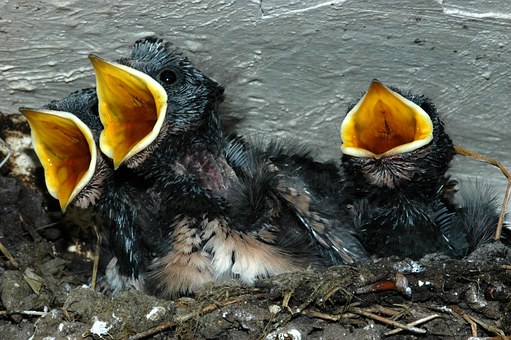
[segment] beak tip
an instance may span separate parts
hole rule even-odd
[[[101,58],[93,54],[89,54],[88,57],[89,61],[90,61],[94,68],[98,67],[104,63],[104,60]],[[96,73],[97,75],[97,72]]]
[[[373,79],[367,92],[378,91],[382,91],[387,90],[385,91],[390,92],[388,88],[381,82],[377,79]]]
[[[68,204],[67,202],[60,202],[60,207],[63,214],[65,214]]]
[[[22,115],[26,117],[31,114],[30,113],[30,112],[35,110],[25,107],[21,107],[18,109],[21,114],[24,114]]]

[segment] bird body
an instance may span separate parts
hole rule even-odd
[[[196,208],[193,197],[184,195],[179,183],[170,191],[174,193],[167,211],[171,216],[161,220],[171,220],[170,241],[161,243],[167,247],[161,251],[161,256],[154,264],[154,284],[157,290],[171,296],[180,293],[188,293],[205,282],[229,279],[237,279],[250,285],[257,279],[307,268],[324,269],[335,264],[352,264],[366,260],[366,255],[355,236],[336,214],[336,190],[329,197],[330,201],[312,185],[313,179],[318,181],[317,186],[327,190],[319,184],[321,174],[330,180],[337,168],[333,166],[315,162],[299,148],[289,150],[275,149],[273,144],[259,147],[257,143],[239,145],[235,143],[226,146],[223,155],[214,158],[231,169],[222,173],[229,174],[229,186],[209,188],[212,209]],[[297,164],[301,162],[305,164],[304,168],[324,167],[328,169],[301,170]],[[229,157],[232,148],[236,149],[236,157]],[[330,186],[335,181],[323,181]],[[195,268],[196,274],[190,274],[191,268]],[[310,176],[303,176],[306,171]]]
[[[115,293],[127,287],[134,286],[143,289],[145,261],[144,241],[140,234],[141,225],[152,222],[149,216],[143,213],[149,203],[158,199],[140,183],[141,177],[129,169],[123,169],[114,175],[114,170],[110,160],[99,149],[99,137],[103,128],[98,115],[98,102],[95,89],[84,89],[73,93],[61,100],[54,100],[40,109],[21,108],[31,127],[34,148],[38,151],[38,156],[45,169],[45,180],[49,190],[59,200],[63,213],[70,204],[83,208],[92,207],[94,214],[95,223],[99,224],[109,243],[108,249],[113,255],[113,263],[118,263],[116,284],[106,283]]]
[[[469,190],[456,195],[458,184],[445,175],[455,154],[453,143],[445,131],[436,108],[428,98],[393,88],[388,88],[374,80],[366,94],[348,113],[341,128],[343,143],[342,169],[346,177],[352,181],[353,189],[359,199],[355,200],[356,223],[360,229],[361,242],[368,251],[377,256],[394,255],[416,259],[433,252],[441,252],[453,257],[461,257],[468,254],[477,244],[488,241],[487,233],[495,227],[498,220],[498,208],[493,194],[488,190],[483,190],[480,195],[471,195]],[[471,215],[477,220],[469,220],[467,211],[484,213]],[[467,210],[463,205],[472,206]]]
[[[53,101],[41,109],[20,108],[31,127],[31,132],[34,148],[45,170],[45,179],[48,190],[52,196],[58,199],[63,213],[71,202],[79,206],[85,207],[94,202],[97,197],[102,194],[104,179],[110,177],[108,159],[102,156],[97,145],[97,140],[101,127],[97,113],[97,98],[93,89],[87,89],[72,93],[66,98],[60,101]]]

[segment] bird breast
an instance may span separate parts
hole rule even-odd
[[[174,296],[192,292],[206,283],[234,278],[246,284],[252,284],[258,279],[300,269],[274,246],[259,241],[255,235],[235,230],[229,227],[224,219],[193,218],[184,216],[178,216],[174,223],[171,241],[172,247],[167,255],[156,260],[153,266],[153,273],[156,284],[164,296]]]

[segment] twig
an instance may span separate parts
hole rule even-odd
[[[284,307],[288,310],[290,314],[293,314],[293,312],[289,306],[289,304],[290,298],[291,298],[294,291],[295,290],[287,292],[286,291],[283,295],[283,297],[282,306]]]
[[[394,316],[401,314],[402,312],[394,310],[390,308],[378,305],[377,306],[369,307],[370,308],[365,308],[366,311],[371,312],[376,311],[393,317]]]
[[[14,268],[19,269],[19,265],[7,248],[5,247],[1,241],[0,242],[0,250],[9,261]]]
[[[408,305],[400,304],[394,304],[394,306],[400,307],[403,309],[396,314],[391,316],[391,319],[396,320],[406,315],[410,314],[410,309],[412,308]],[[383,308],[385,307],[380,307]]]
[[[342,319],[349,319],[358,318],[360,317],[356,314],[352,313],[330,314],[325,313],[308,308],[302,311],[301,314],[326,320],[331,321],[338,321]]]
[[[101,235],[98,230],[96,224],[93,224],[94,230],[96,234],[96,239],[97,241],[94,254],[93,266],[91,283],[91,287],[94,291],[96,289],[96,285],[97,275],[99,263],[100,251],[101,239]]]
[[[68,321],[73,321],[73,319],[66,308],[62,308],[62,311],[65,317]]]
[[[457,313],[463,317],[465,316],[471,320],[471,321],[485,329],[485,330],[496,334],[502,337],[506,336],[505,335],[505,334],[502,330],[495,326],[485,323],[474,317],[464,313],[458,306],[451,306],[452,309]],[[477,336],[477,333],[476,335],[473,336]]]
[[[64,222],[60,221],[57,221],[57,222],[50,223],[45,225],[34,228],[32,229],[35,231],[39,231],[53,226]],[[29,235],[31,234],[27,231],[21,234],[24,236]]]
[[[481,320],[478,319],[472,316],[470,318],[477,324],[489,332],[491,332],[499,335],[500,336],[504,336],[506,335],[503,330],[499,328],[481,321]]]
[[[333,295],[334,294],[339,290],[344,289],[340,286],[335,286],[335,287],[326,293],[321,299],[322,303],[326,303]]]
[[[501,235],[505,217],[507,208],[511,195],[511,174],[501,163],[496,160],[489,157],[472,151],[464,148],[458,145],[454,145],[457,154],[472,158],[481,161],[488,163],[494,166],[498,167],[508,180],[506,191],[503,202],[501,212],[498,223],[494,239],[495,241],[499,240]]]
[[[242,302],[252,299],[258,299],[262,297],[266,297],[268,295],[265,293],[259,293],[259,294],[244,296],[237,297],[229,300],[212,304],[207,306],[196,312],[189,313],[181,316],[177,316],[175,319],[164,322],[157,326],[151,328],[147,330],[133,335],[128,338],[131,340],[136,340],[145,338],[173,327],[178,323],[184,322],[196,316],[210,313],[218,309],[235,303]]]
[[[40,226],[34,229],[35,230],[37,231],[45,229],[53,226],[56,225],[63,223],[63,221],[56,221],[58,222],[54,222],[41,226]]]
[[[407,324],[407,326],[416,326],[427,322],[440,316],[440,315],[437,314],[433,314],[429,316],[415,321]],[[402,328],[399,328],[395,329],[384,334],[387,336],[396,334],[404,330]]]
[[[471,317],[461,310],[458,306],[454,305],[450,305],[450,308],[459,315],[466,321],[470,324],[471,330],[471,334],[473,337],[477,337],[477,324],[473,321]]]
[[[47,314],[49,312],[39,311],[24,311],[14,310],[10,311],[4,310],[5,311],[0,311],[0,316],[4,315],[19,314],[31,316],[43,316]]]
[[[386,314],[391,316],[395,316],[401,314],[402,312],[386,307],[378,305],[377,308],[381,313]]]
[[[423,329],[412,326],[409,326],[405,324],[386,318],[370,312],[368,312],[360,308],[351,308],[350,311],[357,314],[362,315],[371,319],[399,328],[418,334],[425,334],[427,331]]]
[[[345,314],[335,314],[337,315],[323,313],[315,310],[309,309],[304,309],[301,314],[326,320],[331,321],[337,321],[341,319],[342,317],[346,317]]]
[[[7,142],[0,138],[0,143],[5,145],[5,146],[7,149],[7,154],[4,159],[0,162],[0,168],[7,162],[10,157],[12,153],[10,148]]]
[[[25,222],[21,214],[18,214],[20,221],[22,226],[25,230],[31,237],[33,241],[37,242],[41,240],[41,236],[37,233],[33,227]]]

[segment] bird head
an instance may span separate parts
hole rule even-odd
[[[137,167],[156,151],[164,140],[168,143],[176,136],[187,134],[208,134],[213,136],[221,128],[216,110],[223,97],[223,88],[217,83],[204,75],[167,43],[155,38],[146,38],[136,42],[129,58],[123,58],[115,62],[106,61],[91,54],[90,59],[95,69],[99,106],[99,112],[104,128],[100,140],[100,149],[113,160],[115,169],[124,164],[133,168]]]
[[[95,91],[91,88],[72,93],[63,100],[53,101],[41,109],[19,108],[30,124],[33,147],[44,169],[46,185],[50,194],[58,200],[63,213],[71,203],[81,207],[86,207],[90,204],[94,204],[97,198],[101,195],[103,184],[110,172],[109,167],[97,148],[97,144],[101,126],[97,111],[97,100]]]
[[[341,125],[341,132],[343,159],[343,168],[354,175],[363,177],[365,181],[372,185],[391,188],[403,186],[412,181],[421,182],[425,185],[444,175],[454,154],[452,142],[445,132],[435,107],[429,99],[409,93],[405,93],[395,88],[389,88],[374,79],[368,90],[362,98],[350,109]]]

